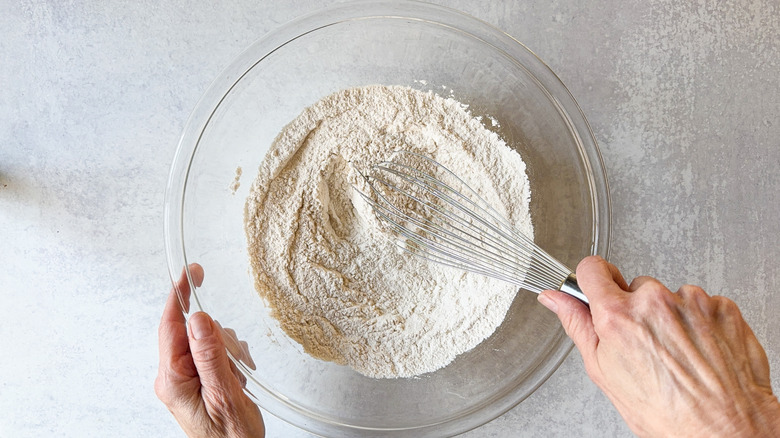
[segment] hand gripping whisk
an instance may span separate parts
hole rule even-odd
[[[573,271],[548,254],[512,225],[459,177],[431,158],[410,151],[396,151],[389,160],[373,165],[369,173],[363,175],[374,196],[369,196],[357,190],[361,197],[369,204],[380,219],[399,237],[398,246],[407,252],[434,262],[505,281],[536,293],[549,289],[560,290],[588,304],[588,299],[580,290]]]

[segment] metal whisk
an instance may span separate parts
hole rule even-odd
[[[552,257],[511,224],[458,176],[431,158],[410,151],[396,151],[390,159],[374,165],[364,177],[374,196],[356,190],[373,209],[381,220],[399,237],[398,246],[411,254],[442,264],[505,281],[536,293],[549,289],[560,290],[588,304],[588,299],[582,292],[571,269]]]

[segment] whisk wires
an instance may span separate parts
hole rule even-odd
[[[395,243],[404,251],[440,264],[491,277],[511,283],[536,293],[546,289],[558,289],[572,271],[537,246],[527,236],[515,227],[481,196],[457,175],[431,158],[409,151],[396,151],[389,160],[375,164],[364,177],[373,195],[369,196],[358,190],[359,195],[371,206],[377,215],[399,238]]]

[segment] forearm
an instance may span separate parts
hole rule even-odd
[[[737,425],[742,427],[739,435],[731,435],[734,436],[763,438],[761,437],[771,438],[780,436],[780,403],[775,396],[770,395],[764,403],[758,407],[755,413],[749,415],[747,420]]]
[[[706,396],[699,398],[696,408],[690,411],[687,420],[682,420],[682,424],[671,422],[665,422],[666,428],[662,427],[646,436],[655,437],[680,436],[699,436],[711,438],[780,438],[780,402],[772,392],[769,386],[754,387],[750,389],[744,388],[727,390],[722,392],[717,391]]]

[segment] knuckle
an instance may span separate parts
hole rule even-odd
[[[217,346],[209,346],[209,348],[205,348],[197,352],[197,362],[199,370],[209,370],[218,368],[225,355],[225,352],[224,348]]]
[[[685,284],[679,288],[678,292],[682,295],[694,298],[704,297],[707,296],[706,292],[700,287],[695,285]]]
[[[679,318],[680,310],[680,298],[676,296],[663,286],[647,288],[640,293],[636,293],[631,311],[632,316],[637,322],[646,323],[653,321],[664,325],[672,323]]]
[[[660,309],[668,308],[672,302],[673,297],[670,291],[662,284],[658,280],[652,279],[647,279],[643,285],[632,294],[633,301],[635,301],[635,310],[645,313],[650,312],[654,312]]]
[[[213,338],[205,341],[202,344],[192,347],[192,357],[199,374],[203,375],[208,374],[210,375],[218,371],[229,363],[228,354],[225,345],[219,339]]]
[[[640,291],[651,290],[660,288],[664,288],[663,284],[659,281],[653,277],[647,276],[639,276],[634,278],[629,286],[629,289],[636,292]]]
[[[718,295],[711,297],[713,301],[719,305],[720,306],[726,308],[731,308],[736,307],[736,305],[734,301],[726,297]]]
[[[717,312],[727,316],[735,317],[737,316],[741,316],[741,313],[736,303],[732,300],[726,297],[722,296],[714,296],[710,298],[715,305],[714,307],[717,309]]]
[[[712,312],[711,303],[713,302],[710,296],[700,287],[693,285],[683,285],[678,290],[677,294],[688,307],[698,308],[705,312]]]
[[[650,284],[647,289],[646,289],[639,294],[642,302],[649,306],[663,306],[668,304],[671,293],[666,288],[659,284]]]
[[[627,318],[623,308],[613,304],[610,304],[603,306],[602,311],[597,314],[593,319],[594,329],[600,337],[611,334],[620,333],[625,325]]]

